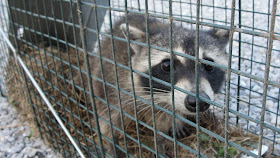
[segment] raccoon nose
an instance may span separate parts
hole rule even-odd
[[[188,95],[185,99],[185,107],[191,112],[196,112],[196,97],[194,97],[190,95]],[[203,112],[207,110],[210,106],[209,104],[201,100],[199,100],[199,104],[200,112]],[[205,92],[203,92],[199,94],[201,98],[202,97],[203,97],[207,99],[211,99],[210,98]]]

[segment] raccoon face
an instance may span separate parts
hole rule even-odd
[[[199,58],[220,64],[225,65],[227,64],[227,59],[225,51],[228,42],[229,32],[225,30],[214,29],[209,31],[200,31]],[[199,94],[201,98],[212,100],[214,99],[214,94],[217,93],[222,85],[224,78],[224,73],[221,69],[205,64],[199,63]],[[196,93],[195,65],[195,61],[178,55],[174,55],[174,85],[189,92]],[[151,48],[150,50],[151,56],[151,66],[152,76],[166,82],[171,83],[170,73],[171,69],[170,53]],[[173,51],[194,56],[195,56],[195,31],[187,30],[183,28],[174,26],[173,39]],[[187,115],[196,113],[196,98],[179,90],[175,89],[174,92],[175,106],[176,112],[182,113]],[[131,43],[131,48],[135,54],[132,57],[132,68],[144,73],[149,74],[149,60],[147,50],[147,48],[136,44]],[[155,100],[159,105],[172,107],[172,98],[171,87],[165,85],[152,80],[152,82]],[[150,44],[153,45],[169,49],[169,38],[168,27],[161,28],[156,28],[160,30],[157,34],[150,35]],[[143,93],[150,93],[150,87],[149,78],[138,75],[135,75],[135,85],[142,88]],[[145,42],[146,33],[133,26],[129,26],[130,39],[136,41]],[[206,111],[210,106],[209,104],[199,99],[199,111],[202,112]],[[125,36],[127,37],[126,28],[126,24],[121,24],[120,28]]]

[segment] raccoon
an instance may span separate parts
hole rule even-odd
[[[116,142],[118,137],[114,128],[111,129],[110,121],[115,126],[123,130],[134,120],[126,114],[136,117],[143,122],[153,126],[152,105],[146,102],[152,102],[151,95],[151,88],[153,92],[153,102],[161,107],[172,111],[172,96],[171,87],[163,83],[160,83],[154,80],[150,81],[149,76],[149,55],[147,46],[136,42],[146,43],[146,18],[141,15],[129,14],[129,16],[123,17],[116,21],[112,30],[114,38],[106,37],[101,41],[100,50],[97,54],[102,56],[102,59],[95,57],[90,61],[91,73],[99,79],[93,79],[93,89],[96,97],[95,102],[98,115],[103,118],[99,120],[100,130],[102,134]],[[171,82],[170,72],[171,68],[170,53],[155,48],[158,47],[169,49],[170,46],[169,23],[153,18],[148,18],[149,28],[149,37],[150,45],[155,46],[150,48],[151,76],[167,83]],[[199,58],[220,64],[227,65],[226,45],[227,47],[229,36],[229,32],[221,29],[212,29],[207,31],[201,30],[199,40]],[[222,85],[224,78],[224,71],[216,67],[209,65],[200,63],[199,78],[199,96],[211,100],[212,100]],[[174,55],[174,85],[180,88],[191,92],[196,93],[195,82],[195,61],[178,55]],[[195,56],[195,41],[196,37],[195,30],[189,30],[179,25],[173,24],[173,32],[172,39],[173,51]],[[196,98],[174,88],[174,99],[175,113],[184,117],[191,116],[196,113]],[[154,107],[156,129],[167,134],[172,130],[172,115],[171,115]],[[176,119],[176,131],[177,138],[186,137],[189,133],[188,126],[180,120]],[[164,155],[168,155],[165,149],[164,142],[164,137],[158,136],[159,152]],[[199,100],[199,112],[204,112],[208,110],[210,106],[207,102]],[[107,151],[111,154],[114,149],[110,144]],[[129,46],[127,42],[127,39],[132,40]],[[131,65],[133,71],[129,70]],[[116,66],[114,60],[118,63]],[[114,131],[112,135],[111,130]],[[116,106],[116,108],[110,105]],[[126,24],[127,19],[128,25]]]

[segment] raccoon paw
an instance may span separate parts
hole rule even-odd
[[[190,131],[188,127],[184,126],[180,126],[176,128],[176,138],[179,139],[189,136],[190,136]]]
[[[161,155],[158,157],[163,157],[161,156],[168,158],[173,158],[172,154],[172,150],[171,152],[170,149],[172,146],[174,144],[167,143],[169,142],[165,140],[167,139],[161,136],[159,136],[157,141],[158,147],[158,153]],[[155,155],[154,155],[155,157],[157,156]],[[171,147],[170,146],[171,144]]]
[[[171,151],[170,152],[170,148],[169,148],[164,144],[166,143],[160,143],[159,146],[159,150],[158,148],[159,153],[161,156],[159,157],[163,156],[167,158],[173,158],[174,157]],[[156,155],[153,156],[156,157]]]
[[[161,152],[159,157],[163,157],[162,156],[166,158],[173,158],[174,157],[171,152],[166,151],[166,152],[162,154]],[[156,158],[156,155],[154,153],[154,158]]]
[[[173,158],[173,157],[172,153],[166,151],[165,156],[165,157],[169,158]]]

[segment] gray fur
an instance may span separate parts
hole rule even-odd
[[[226,59],[225,48],[228,42],[228,31],[214,29],[209,31],[200,31],[200,41],[201,57],[205,59],[211,58],[215,63],[223,64]],[[180,50],[187,54],[194,56],[195,50],[195,31],[186,29],[179,26],[173,25],[173,46],[174,50]],[[175,56],[174,58],[181,62],[176,70],[177,78],[174,79],[176,84],[187,90],[195,93],[194,74],[193,62],[189,60]],[[149,18],[149,30],[150,44],[169,49],[169,24],[153,18]],[[136,15],[129,15],[127,18],[129,26],[129,34],[130,40],[146,43],[146,24],[144,16]],[[143,73],[149,74],[148,57],[147,48],[132,42],[130,51],[132,56],[132,68]],[[100,78],[104,77],[106,82],[116,85],[116,80],[114,68],[115,64],[102,60],[104,76],[102,76],[100,63],[100,59],[96,57],[90,61],[93,76]],[[118,90],[95,79],[92,80],[95,95],[105,100],[107,95],[109,103],[119,108]],[[154,99],[155,103],[167,109],[172,110],[171,97],[168,87],[162,90],[163,85],[153,82],[153,85],[160,87],[154,89]],[[128,43],[119,40],[113,39],[115,48],[116,57],[116,61],[121,64],[129,67]],[[149,79],[144,79],[143,76],[133,73],[135,90],[136,95],[150,101],[151,101],[149,86],[143,88],[144,82],[148,83]],[[157,129],[167,134],[172,128],[172,117],[162,111],[155,109]],[[138,99],[137,100],[138,119],[152,126],[153,126],[152,113],[152,106]],[[130,71],[118,66],[117,69],[119,84],[120,88],[132,93],[132,84]],[[120,93],[123,111],[135,117],[134,108],[134,97],[121,91]],[[114,24],[113,31],[113,35],[127,40],[128,35],[124,16]],[[186,109],[180,99],[184,99],[187,95],[181,92],[175,91],[175,99],[180,101],[175,102],[176,113],[183,116],[194,115]],[[101,45],[101,56],[113,60],[113,54],[111,38],[105,37]],[[212,86],[206,73],[202,71],[200,78],[201,84],[199,89],[208,89],[207,93],[216,93],[219,87]],[[168,53],[151,48],[151,58],[153,67],[161,63],[160,59],[169,57]],[[107,104],[97,99],[96,98],[97,111],[100,116],[109,122]],[[113,108],[110,108],[112,123],[121,129],[121,114]],[[177,128],[177,133],[179,137],[186,137],[188,130],[182,121],[176,120]],[[101,133],[112,139],[110,125],[99,119]],[[133,121],[124,115],[124,124],[126,128]],[[165,148],[163,142],[159,148],[162,155]],[[211,77],[211,83],[216,81],[215,77]],[[159,137],[158,141],[164,141],[164,137]],[[118,137],[115,130],[114,136],[115,140]],[[113,151],[111,147],[108,147],[109,153]],[[108,91],[105,95],[104,87]],[[221,82],[223,79],[223,74],[221,74]],[[157,74],[157,72],[153,72],[153,76]]]

